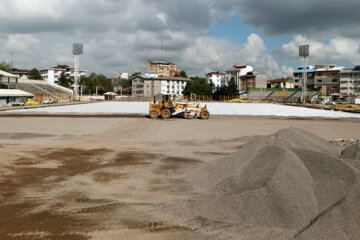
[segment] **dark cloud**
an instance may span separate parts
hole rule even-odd
[[[259,36],[251,34],[245,47],[237,45],[229,40],[206,36],[209,28],[213,22],[228,23],[237,13],[243,22],[263,29],[265,33],[272,35],[280,34],[307,33],[330,36],[335,33],[355,37],[359,35],[359,17],[356,12],[359,7],[358,1],[346,1],[318,0],[314,3],[310,1],[280,0],[267,1],[263,0],[121,0],[38,0],[34,1],[24,0],[1,0],[0,9],[0,56],[9,61],[10,50],[14,53],[16,66],[22,68],[44,68],[59,64],[74,64],[71,49],[73,42],[85,43],[85,50],[80,62],[81,67],[90,71],[102,72],[108,76],[118,72],[144,71],[146,60],[150,58],[162,58],[176,62],[180,69],[184,69],[193,74],[202,74],[207,71],[223,70],[235,63],[233,59],[240,60],[236,64],[252,64],[268,75],[279,75],[290,70],[284,66],[280,67],[266,51],[266,47]],[[286,49],[283,55],[289,54],[293,49]]]
[[[360,7],[360,0],[270,0],[225,0],[214,2],[214,8],[220,11],[231,12],[237,12],[244,23],[261,28],[267,35],[290,34],[300,34],[312,36],[321,36],[342,35],[352,37],[360,37],[359,29],[360,17],[359,11]]]

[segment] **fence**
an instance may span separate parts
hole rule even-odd
[[[183,97],[190,101],[229,101],[234,99],[238,99],[239,97],[240,96],[235,96],[225,95],[219,96],[219,99],[215,99],[212,95],[187,95]]]

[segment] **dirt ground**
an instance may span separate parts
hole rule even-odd
[[[231,117],[217,116],[206,121],[195,120],[172,119],[167,121],[142,118],[116,118],[86,117],[82,118],[56,117],[0,117],[0,239],[138,239],[251,239],[244,236],[239,238],[237,230],[223,222],[215,222],[180,208],[181,203],[195,199],[198,193],[186,183],[185,172],[206,162],[224,157],[240,149],[244,144],[260,135],[267,135],[288,127],[298,127],[312,132],[329,141],[338,138],[347,139],[360,138],[360,120],[350,119],[331,120],[321,119],[295,119],[260,117]]]

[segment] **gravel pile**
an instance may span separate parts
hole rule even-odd
[[[360,235],[360,187],[359,180],[360,172],[341,158],[346,156],[359,157],[359,145],[345,150],[341,152],[342,149],[326,141],[311,133],[295,128],[281,130],[272,135],[261,138],[247,144],[239,151],[226,158],[208,163],[188,173],[187,178],[195,188],[202,192],[202,196],[188,204],[196,215],[215,221],[228,223],[240,226],[244,229],[273,229],[274,235],[281,233],[284,238],[305,239],[357,239]],[[255,237],[270,237],[268,230],[264,230],[262,236],[259,230]]]
[[[357,143],[343,150],[341,154],[341,157],[347,159],[360,160],[360,142]]]

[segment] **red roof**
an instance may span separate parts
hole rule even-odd
[[[172,73],[178,73],[180,72],[174,71],[169,71]]]
[[[71,68],[67,65],[57,65],[56,67],[52,67],[52,69],[64,69]]]
[[[19,69],[13,68],[12,71],[14,73],[29,73],[30,71],[29,70]]]
[[[226,75],[224,73],[216,72],[212,72],[208,73],[208,75]]]
[[[248,66],[236,66],[233,68],[225,70],[228,71],[234,71],[244,69]]]

